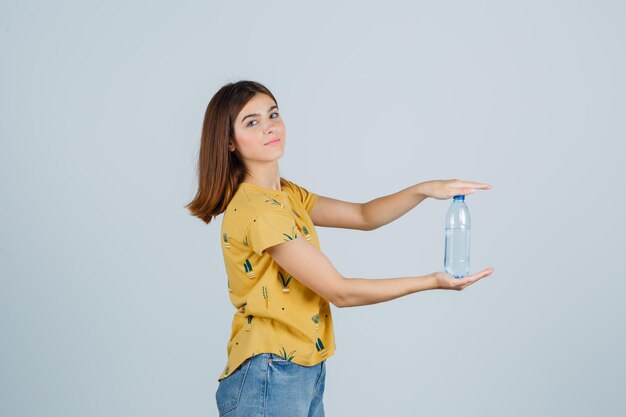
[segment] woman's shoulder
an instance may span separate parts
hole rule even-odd
[[[284,187],[291,193],[300,196],[308,195],[310,192],[308,188],[303,186],[296,182],[289,180],[283,178],[284,182]]]

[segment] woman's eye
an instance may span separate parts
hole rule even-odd
[[[270,115],[272,116],[276,115],[276,117],[272,117],[270,118],[275,118],[279,117],[279,113],[275,112]],[[251,121],[246,125],[248,126],[252,126],[252,123],[257,121],[253,120]]]

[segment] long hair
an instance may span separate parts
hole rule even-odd
[[[220,88],[211,99],[206,110],[202,130],[198,164],[197,168],[198,182],[198,190],[193,200],[185,206],[192,214],[208,224],[226,209],[234,194],[248,171],[243,162],[236,151],[230,152],[228,148],[230,140],[235,143],[234,130],[234,124],[236,117],[249,100],[257,94],[262,93],[270,97],[278,104],[272,93],[264,85],[253,81],[244,80],[233,83],[229,83]]]

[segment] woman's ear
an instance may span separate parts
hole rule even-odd
[[[231,151],[231,152],[235,150],[235,146],[234,145],[230,140],[229,142],[229,151]]]

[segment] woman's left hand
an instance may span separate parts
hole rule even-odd
[[[465,195],[472,194],[477,189],[481,189],[488,190],[492,188],[489,184],[466,181],[455,179],[449,180],[433,180],[417,184],[418,192],[428,197],[443,200],[449,199],[457,195]]]

